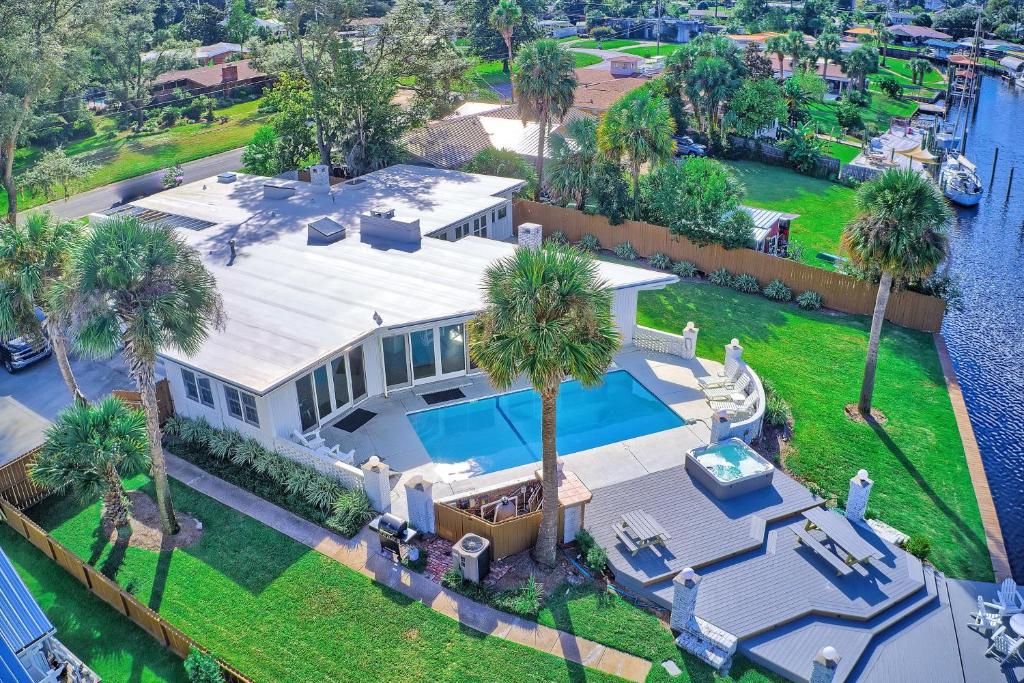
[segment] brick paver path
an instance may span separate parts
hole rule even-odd
[[[478,631],[560,657],[566,660],[634,681],[644,681],[651,667],[649,661],[549,627],[499,611],[446,589],[422,575],[392,563],[368,548],[377,546],[371,533],[365,529],[353,539],[348,540],[216,477],[170,453],[166,453],[169,474],[194,489],[379,582],[427,605],[436,611]]]

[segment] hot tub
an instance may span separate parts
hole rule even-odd
[[[721,442],[688,451],[686,456],[685,465],[687,472],[719,499],[728,499],[767,487],[771,484],[775,467],[740,439],[734,437]]]

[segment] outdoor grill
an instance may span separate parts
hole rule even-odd
[[[401,546],[410,542],[416,536],[416,531],[409,528],[406,521],[395,515],[389,513],[385,513],[369,522],[369,528],[376,533],[379,539],[381,551],[387,551],[392,553],[396,556],[401,556]]]

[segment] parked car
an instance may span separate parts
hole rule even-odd
[[[689,136],[676,136],[676,156],[688,155],[699,156],[707,156],[706,146],[696,142]]]
[[[41,339],[34,341],[22,336],[7,340],[0,339],[0,363],[8,373],[13,374],[20,370],[46,358],[51,355],[52,350],[48,340],[45,336]],[[35,314],[40,321],[44,319],[41,311],[37,309]]]

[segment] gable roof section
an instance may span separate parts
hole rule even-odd
[[[237,81],[245,81],[264,77],[268,75],[253,67],[250,60],[240,60],[233,62],[191,69],[170,71],[160,75],[154,80],[154,85],[161,85],[182,80],[187,80],[199,86],[210,87],[222,84],[222,69],[233,66],[237,68]]]
[[[932,38],[940,40],[951,40],[952,36],[928,27],[912,25],[897,25],[889,28],[889,33],[893,35],[899,35],[914,38]]]
[[[9,649],[16,654],[20,654],[25,648],[54,633],[55,629],[18,575],[6,554],[0,548],[0,638]]]

